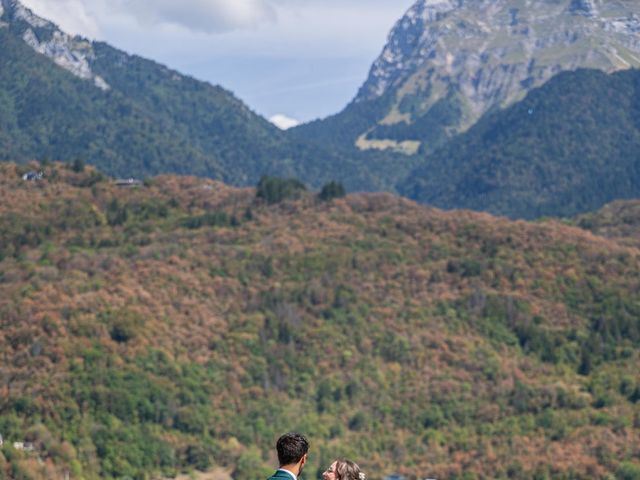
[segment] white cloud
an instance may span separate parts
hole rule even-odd
[[[38,14],[59,24],[66,32],[82,34],[91,38],[100,37],[105,26],[117,23],[123,24],[135,20],[139,25],[147,28],[164,25],[179,26],[188,31],[211,34],[240,30],[254,30],[263,25],[283,24],[289,30],[296,28],[305,34],[315,36],[337,31],[339,27],[351,41],[359,34],[376,30],[381,18],[388,24],[390,15],[395,18],[399,11],[396,0],[183,0],[179,2],[170,0],[21,0],[24,4]],[[411,0],[404,0],[400,3],[410,4]]]
[[[63,31],[73,34],[80,34],[92,38],[98,38],[102,37],[100,28],[96,17],[91,10],[87,8],[88,0],[59,0],[55,1],[47,0],[22,0],[23,4],[39,16],[56,23]]]
[[[172,0],[101,0],[22,0],[24,4],[38,15],[54,21],[69,33],[80,34],[93,38],[100,38],[102,33],[98,25],[112,23],[117,16],[122,24],[133,18],[141,27],[152,27],[160,25],[179,26],[189,31],[207,33],[218,33],[241,29],[254,29],[264,23],[274,23],[278,17],[272,0],[183,0],[179,2]]]
[[[272,123],[282,130],[286,130],[294,127],[300,124],[299,121],[282,114],[276,114],[269,119],[271,123]]]
[[[151,3],[147,0],[111,0],[111,4],[117,5],[120,10],[134,15],[139,22],[144,25],[172,24],[184,27],[189,30],[207,33],[216,33],[238,29],[255,28],[265,22],[272,22],[276,20],[276,11],[268,0],[183,0],[179,2],[172,0],[155,0]]]

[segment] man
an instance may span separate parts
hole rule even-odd
[[[280,468],[267,480],[297,480],[301,473],[307,460],[307,456],[309,448],[309,444],[306,438],[302,435],[298,433],[286,433],[278,439],[276,446]]]

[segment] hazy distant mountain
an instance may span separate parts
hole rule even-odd
[[[560,72],[584,67],[610,72],[640,66],[640,3],[635,0],[418,0],[395,26],[382,53],[372,66],[370,74],[352,103],[339,115],[300,127],[296,132],[299,136],[363,148],[390,148],[408,153],[433,151],[453,135],[466,130],[488,111],[510,105],[523,98],[530,89],[541,85]]]
[[[96,165],[111,175],[139,177],[161,173],[191,174],[216,178],[235,185],[255,184],[262,174],[298,177],[315,187],[330,179],[342,180],[350,190],[370,190],[389,187],[394,180],[375,172],[375,161],[358,166],[346,155],[292,139],[265,119],[254,113],[231,93],[220,87],[196,80],[141,57],[129,55],[106,44],[68,35],[50,22],[37,16],[16,0],[0,0],[0,159],[19,161],[47,158],[68,160],[79,158]]]

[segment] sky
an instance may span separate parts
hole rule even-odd
[[[383,49],[390,29],[416,0],[67,0],[21,0],[35,13],[56,23],[66,32],[104,41],[127,52],[155,60],[181,72],[229,89],[256,112],[281,124],[288,126],[337,113],[351,101],[366,78],[371,65]]]

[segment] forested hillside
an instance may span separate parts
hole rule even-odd
[[[433,155],[429,155],[399,188],[400,192],[418,201],[445,208],[470,208],[518,218],[535,218],[543,216],[569,216],[598,209],[614,199],[640,198],[640,71],[634,70],[607,75],[592,69],[560,74],[513,106],[486,116],[467,132],[459,136]]]
[[[615,239],[620,242],[637,247],[640,246],[640,200],[631,200],[629,201],[617,201],[607,205],[598,211],[581,215],[576,218],[576,225],[589,230],[599,235]]]
[[[254,189],[235,189],[210,180],[168,176],[153,178],[138,188],[119,188],[92,169],[54,164],[42,165],[43,181],[22,181],[23,166],[0,165],[0,431],[5,441],[0,458],[0,479],[60,479],[67,470],[73,479],[172,477],[184,471],[221,468],[240,480],[262,478],[274,465],[273,442],[281,432],[296,429],[308,434],[313,444],[306,478],[314,478],[337,455],[355,458],[374,480],[395,470],[412,478],[473,479],[575,479],[638,478],[640,470],[640,306],[637,299],[640,277],[640,250],[626,243],[553,221],[535,223],[517,222],[469,212],[446,213],[385,194],[354,195],[325,201],[298,188],[282,190],[298,198],[257,197]],[[13,449],[16,441],[33,442],[34,452]]]
[[[239,186],[253,185],[264,174],[300,177],[316,189],[329,180],[340,180],[352,190],[389,190],[402,178],[397,174],[388,174],[388,155],[374,155],[363,161],[355,151],[347,153],[317,144],[292,139],[265,119],[253,112],[229,91],[189,77],[149,60],[127,54],[104,43],[94,43],[61,33],[55,25],[36,17],[29,22],[13,11],[23,7],[19,3],[2,0],[5,7],[0,26],[0,160],[24,162],[36,159],[72,161],[79,158],[114,176],[142,178],[162,173],[189,174],[218,179]],[[25,38],[31,38],[39,47],[55,51],[68,48],[68,57],[87,56],[85,67],[103,83],[101,89],[93,82],[73,74],[27,44]],[[406,162],[403,172],[409,171],[416,164]],[[54,43],[63,37],[70,45]]]

